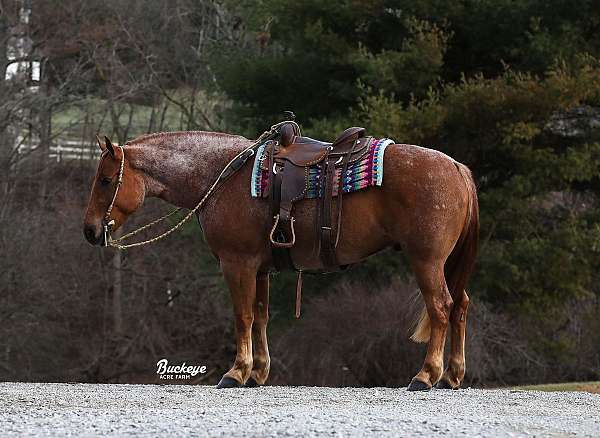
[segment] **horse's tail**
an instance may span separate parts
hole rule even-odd
[[[465,181],[468,193],[468,210],[464,226],[460,236],[454,248],[446,261],[444,269],[447,286],[452,298],[456,299],[465,289],[470,275],[473,270],[478,249],[479,235],[479,209],[476,188],[472,175],[468,167],[460,163],[455,162],[459,172]],[[430,323],[430,319],[424,306],[411,339],[416,342],[428,342],[430,337],[431,328]]]

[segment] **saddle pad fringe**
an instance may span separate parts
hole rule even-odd
[[[384,157],[385,150],[388,145],[395,143],[390,139],[379,139],[373,141],[368,154],[362,159],[348,165],[346,173],[343,180],[343,185],[342,189],[344,193],[349,193],[363,189],[372,186],[379,186],[383,185]],[[261,163],[265,158],[265,152],[266,144],[262,144],[258,149],[255,157],[251,180],[251,197],[261,197],[268,192],[268,170],[261,169]],[[308,198],[317,198],[322,196],[324,189],[324,184],[322,184],[321,169],[320,165],[315,165],[308,168],[309,174],[307,191],[305,196]],[[342,171],[341,167],[336,169],[336,176],[333,191],[335,197],[339,190],[339,178]]]

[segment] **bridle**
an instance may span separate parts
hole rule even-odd
[[[115,204],[118,193],[123,181],[125,158],[124,148],[120,145],[116,145],[121,149],[121,158],[119,171],[118,178],[114,193],[111,202],[108,207],[103,220],[103,237],[102,246],[109,246],[110,238],[110,230],[115,223],[114,219],[110,220],[110,216]]]
[[[279,127],[283,124],[290,121],[284,121],[271,126],[270,130],[265,132],[259,137],[255,143],[238,154],[227,164],[202,198],[195,207],[188,212],[178,223],[166,231],[152,238],[138,242],[124,244],[123,242],[143,231],[165,220],[183,209],[177,208],[157,219],[143,226],[114,240],[110,234],[111,229],[115,224],[114,219],[109,219],[115,204],[119,190],[123,182],[125,159],[125,154],[123,146],[117,145],[121,150],[121,160],[117,184],[110,204],[103,219],[103,240],[101,245],[105,247],[113,247],[121,250],[141,246],[155,242],[169,235],[179,228],[193,216],[204,204],[216,189],[218,189],[228,178],[238,171],[263,143],[276,137],[279,135]]]

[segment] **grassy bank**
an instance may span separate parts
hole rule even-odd
[[[600,381],[592,381],[590,382],[574,382],[554,384],[531,385],[514,387],[513,389],[526,390],[533,390],[551,392],[557,391],[580,392],[587,392],[596,394],[600,394]]]

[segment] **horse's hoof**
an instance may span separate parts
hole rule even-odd
[[[229,388],[240,388],[242,385],[236,380],[232,378],[225,376],[223,376],[219,383],[218,383],[216,388],[218,389]]]
[[[253,388],[262,386],[256,380],[251,377],[250,377],[244,386],[247,388]]]
[[[430,385],[415,378],[413,378],[409,385],[407,389],[409,391],[428,391],[432,388],[431,387]]]
[[[436,389],[451,390],[457,390],[459,389],[459,385],[455,388],[450,385],[451,384],[446,381],[447,380],[441,379],[435,386]]]

